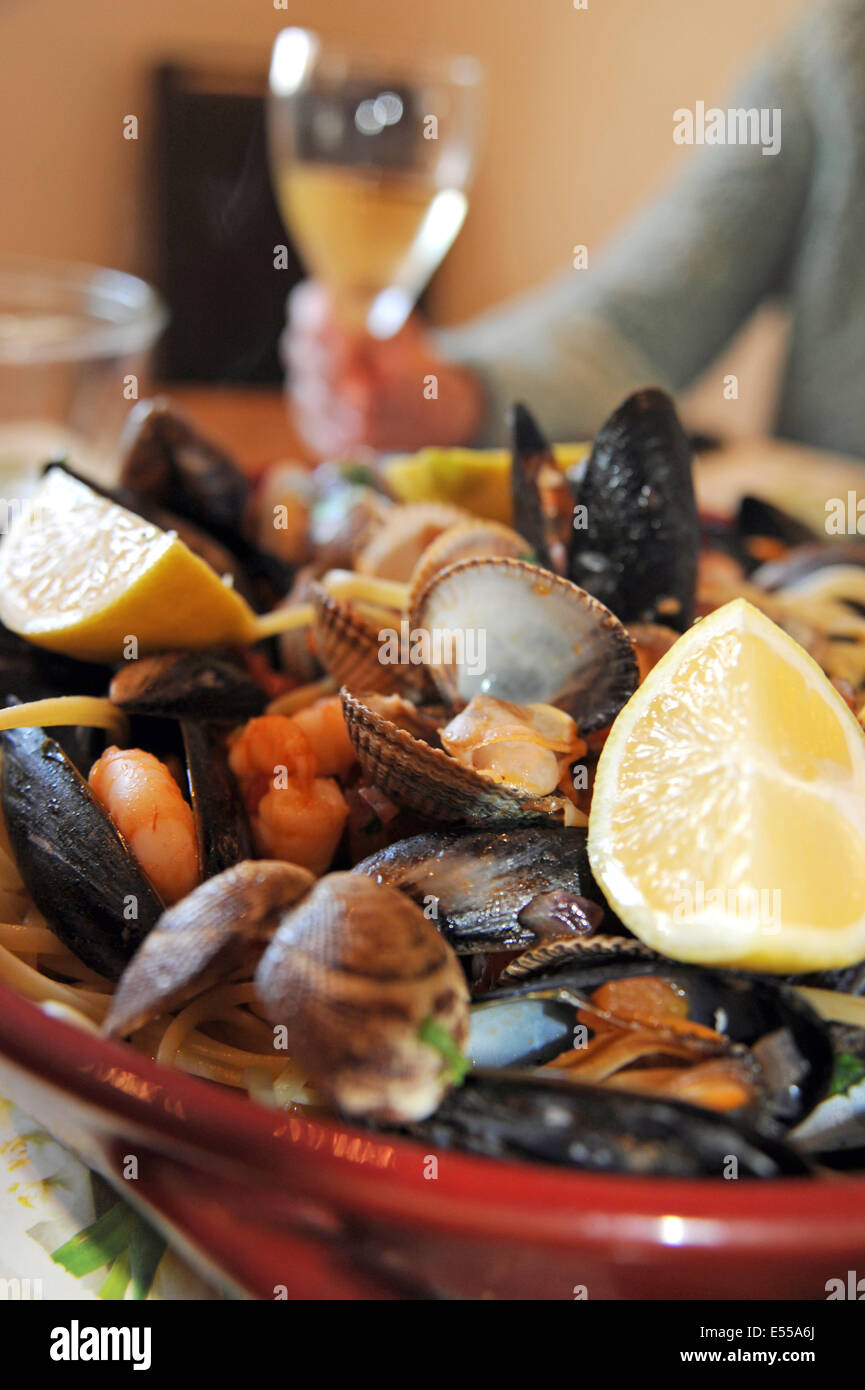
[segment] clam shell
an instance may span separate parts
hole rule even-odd
[[[409,609],[413,610],[420,595],[435,575],[451,565],[466,559],[501,557],[518,559],[527,555],[531,549],[529,542],[512,528],[493,521],[475,519],[456,523],[440,534],[425,550],[415,566],[410,583]]]
[[[378,630],[359,615],[352,605],[332,597],[319,585],[315,585],[312,592],[315,615],[314,633],[319,660],[335,681],[351,690],[361,690],[384,694],[399,693],[420,695],[432,689],[422,667],[403,663],[383,663],[378,659],[382,649]]]
[[[543,942],[523,952],[509,963],[498,977],[496,984],[497,988],[510,982],[526,980],[568,960],[576,962],[607,958],[612,959],[657,959],[657,953],[636,938],[602,935],[588,937],[560,937],[548,942]]]
[[[127,967],[115,993],[102,1029],[109,1035],[125,1035],[142,1026],[150,1018],[174,1008],[242,966],[251,954],[259,952],[275,927],[279,914],[310,889],[315,880],[308,870],[284,861],[247,860],[206,881],[163,913]]]
[[[285,914],[256,972],[256,985],[268,1019],[285,1027],[289,1054],[304,1068],[316,1091],[347,1114],[397,1122],[424,1118],[434,1110],[451,1084],[445,1056],[421,1036],[424,1025],[434,1024],[460,1051],[468,1039],[468,989],[456,957],[421,909],[399,891],[347,873],[334,873],[319,881],[299,906]]]
[[[547,821],[562,803],[559,798],[523,798],[515,790],[496,783],[459,763],[441,750],[415,737],[406,729],[398,727],[375,709],[375,695],[358,697],[343,689],[341,696],[348,731],[366,777],[398,804],[408,807],[437,822],[464,822],[477,824]]]
[[[417,560],[432,541],[456,522],[470,520],[470,512],[448,503],[428,501],[395,505],[389,510],[380,526],[355,559],[355,567],[358,572],[408,583]]]
[[[311,684],[322,676],[322,668],[315,653],[310,648],[308,627],[300,627],[281,634],[278,639],[279,667],[299,685]],[[323,571],[318,564],[310,564],[297,571],[290,590],[277,607],[289,607],[313,601],[318,578]]]
[[[458,708],[476,695],[483,694],[520,704],[547,703],[565,710],[575,720],[582,735],[607,726],[637,687],[637,660],[628,633],[616,617],[586,591],[547,570],[512,558],[464,560],[435,575],[418,597],[411,615],[412,626],[439,633],[478,634],[484,644],[483,659],[475,663],[463,660],[430,662],[429,671],[444,699]]]

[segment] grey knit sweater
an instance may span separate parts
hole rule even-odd
[[[680,392],[696,379],[763,299],[784,297],[792,313],[792,331],[775,427],[778,434],[811,445],[865,456],[865,0],[836,0],[815,6],[749,76],[729,107],[781,109],[781,149],[769,156],[756,144],[714,144],[679,152],[687,163],[679,180],[634,220],[593,268],[568,271],[548,285],[465,326],[437,335],[445,355],[477,368],[486,384],[489,410],[479,443],[501,441],[508,404],[524,399],[554,439],[589,437],[613,407],[635,387],[655,383]]]

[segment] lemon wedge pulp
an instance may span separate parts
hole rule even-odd
[[[85,660],[116,662],[128,654],[128,638],[136,638],[140,656],[150,651],[248,643],[260,635],[252,609],[205,562],[191,552],[175,533],[163,530],[99,494],[61,468],[49,468],[25,510],[15,518],[0,548],[0,618],[8,628],[39,646]]]
[[[638,937],[667,956],[686,961],[784,973],[846,967],[865,958],[865,735],[848,707],[810,655],[764,615],[739,598],[702,620],[681,637],[653,670],[616,719],[599,760],[590,816],[588,847],[592,870],[614,910]]]

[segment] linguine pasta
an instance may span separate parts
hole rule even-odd
[[[207,1080],[245,1090],[267,1103],[284,1105],[312,1100],[304,1085],[304,1078],[280,1052],[274,1051],[272,1027],[258,1014],[253,981],[234,979],[207,990],[175,1012],[150,1022],[129,1037],[128,1044],[146,1056]],[[83,964],[56,936],[30,899],[13,858],[5,825],[0,817],[0,983],[40,1006],[48,1014],[89,1030],[97,1030],[108,1010],[113,983]]]

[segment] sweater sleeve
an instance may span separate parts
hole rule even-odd
[[[754,69],[732,103],[733,108],[780,111],[780,150],[766,155],[759,144],[707,144],[696,153],[676,150],[688,163],[676,181],[625,228],[593,269],[568,271],[539,289],[464,326],[437,333],[443,355],[475,369],[485,386],[487,409],[479,444],[502,441],[509,404],[521,398],[530,406],[549,435],[557,439],[590,437],[628,392],[651,383],[677,392],[687,386],[724,346],[764,297],[783,292],[798,244],[811,175],[813,132],[801,70],[807,26],[795,30]]]

